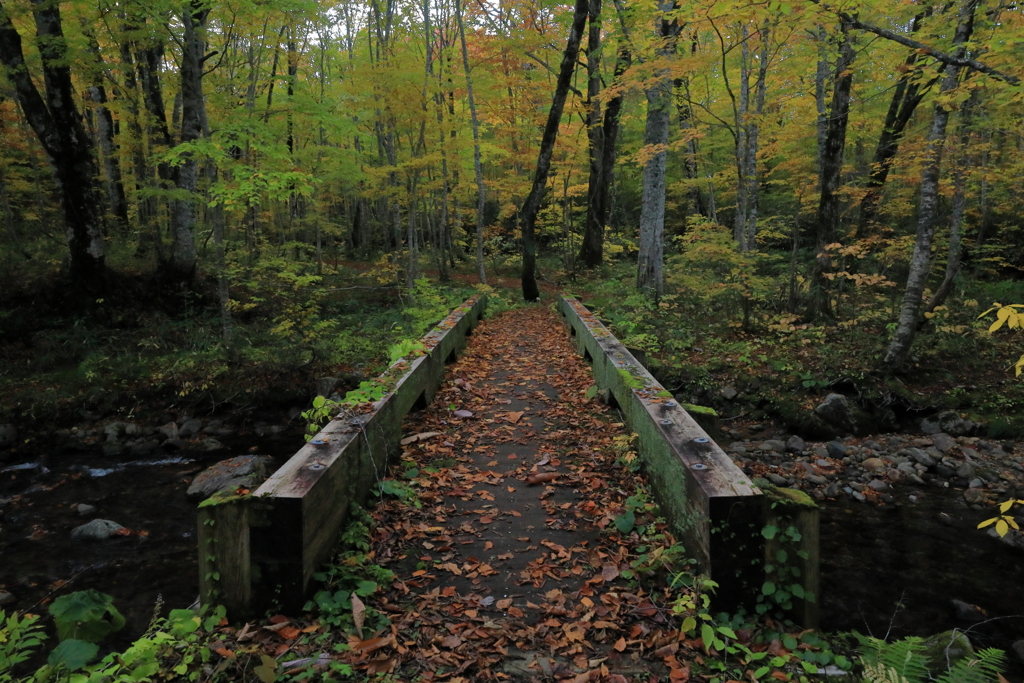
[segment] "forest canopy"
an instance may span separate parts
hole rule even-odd
[[[0,104],[0,209],[4,226],[0,264],[11,279],[65,276],[83,311],[109,292],[111,271],[151,272],[163,292],[190,292],[198,276],[216,278],[225,338],[253,269],[284,260],[295,277],[320,277],[343,263],[377,264],[411,291],[425,269],[446,280],[465,264],[482,283],[496,264],[521,268],[525,298],[535,298],[538,268],[567,276],[623,259],[637,264],[636,287],[652,301],[694,285],[692,264],[699,260],[740,303],[746,328],[753,306],[795,322],[843,321],[873,300],[887,318],[885,369],[900,370],[925,316],[941,309],[959,277],[1016,278],[1021,266],[1021,49],[1024,18],[1015,2],[705,2],[580,0],[574,6],[535,0],[206,1],[74,2],[3,0],[0,10],[0,58],[5,76]]]

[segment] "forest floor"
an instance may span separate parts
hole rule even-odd
[[[327,573],[326,590],[316,597],[321,612],[300,619],[278,615],[268,624],[222,629],[221,652],[236,661],[259,661],[241,654],[298,655],[309,666],[341,665],[369,675],[389,675],[395,680],[463,682],[473,680],[684,681],[717,675],[740,679],[752,675],[735,656],[728,668],[719,655],[709,654],[691,624],[688,632],[680,627],[688,617],[699,617],[686,558],[652,505],[625,427],[610,408],[585,396],[592,383],[589,367],[577,355],[554,313],[544,304],[517,308],[480,322],[464,355],[450,367],[441,389],[429,408],[408,418],[400,475],[372,509],[371,538],[364,554],[344,553]],[[755,645],[755,631],[737,632],[738,641],[787,665],[797,664],[778,638]],[[363,575],[377,576],[381,585],[358,583],[361,562],[375,565]],[[342,644],[340,655],[323,653],[326,643]]]

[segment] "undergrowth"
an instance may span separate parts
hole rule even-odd
[[[12,296],[1,306],[3,326],[0,335],[0,419],[53,426],[89,413],[103,414],[153,400],[201,411],[307,401],[318,377],[339,377],[342,390],[380,373],[388,365],[388,348],[420,336],[474,290],[440,286],[422,278],[410,292],[392,285],[394,273],[380,269],[362,273],[342,267],[316,276],[309,265],[269,256],[250,266],[235,265],[232,274],[232,335],[226,341],[213,282],[201,280],[194,295],[168,302],[139,292],[97,301],[92,315],[60,316],[61,307],[40,306],[36,299]]]

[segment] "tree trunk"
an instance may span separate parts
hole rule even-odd
[[[888,373],[900,370],[906,361],[916,334],[923,295],[931,265],[931,249],[935,226],[942,155],[949,116],[949,111],[941,100],[934,105],[932,122],[925,152],[919,196],[918,221],[914,251],[911,258],[908,278],[896,330],[882,362]],[[973,29],[974,12],[977,6],[977,0],[967,0],[961,7],[960,17],[954,38],[955,53],[959,55],[963,53],[962,45],[968,41]],[[951,92],[956,89],[960,70],[958,66],[946,64],[939,95]]]
[[[163,268],[166,281],[172,288],[183,290],[190,287],[195,274],[197,257],[194,234],[197,214],[198,162],[193,152],[186,151],[181,154],[182,162],[177,168],[177,188],[186,198],[175,199],[171,219],[171,227],[173,242],[171,253]],[[199,0],[193,0],[181,17],[183,26],[181,65],[180,64],[182,106],[180,144],[187,144],[199,140],[202,134],[205,109],[202,87],[202,71],[204,43],[203,34],[209,9],[203,7]]]
[[[670,110],[672,102],[672,82],[668,69],[663,66],[656,72],[653,85],[645,91],[648,104],[644,142],[654,153],[649,155],[643,171],[637,282],[638,289],[656,300],[662,296],[664,288],[663,271],[664,226],[666,179],[666,165]],[[656,51],[657,58],[664,60],[675,52],[674,40],[681,29],[675,20],[669,21],[662,16],[659,21],[658,36],[661,43]],[[676,10],[675,0],[662,0],[657,7],[662,14]]]
[[[953,174],[954,190],[950,220],[950,233],[944,279],[924,308],[924,313],[931,313],[944,302],[953,288],[953,284],[960,271],[962,252],[962,231],[966,207],[966,194],[965,189],[969,166],[968,147],[970,142],[973,112],[978,102],[977,91],[973,91],[971,96],[961,107],[959,124],[960,132],[959,141]]]
[[[62,30],[61,17],[58,4],[39,0],[32,0],[45,86],[45,100],[36,89],[24,60],[21,38],[11,21],[4,6],[0,3],[0,60],[7,69],[7,76],[29,124],[37,136],[53,167],[54,178],[60,197],[70,255],[70,275],[76,290],[91,298],[104,292],[106,275],[105,252],[102,225],[103,205],[102,194],[97,183],[98,171],[93,154],[93,142],[83,126],[80,114],[75,105],[71,75],[66,56],[67,47]]]
[[[828,127],[828,121],[826,101],[827,82],[830,75],[828,52],[828,36],[824,27],[818,26],[815,35],[818,45],[818,58],[816,66],[815,85],[815,98],[817,115],[816,124],[816,140],[818,180],[817,191],[821,192],[823,185],[823,165]]]
[[[536,259],[535,222],[546,187],[552,153],[557,137],[558,129],[576,62],[588,12],[589,0],[576,0],[573,21],[560,67],[552,103],[542,137],[536,170],[531,190],[524,203],[520,216],[522,231],[522,272],[521,281],[523,296],[526,301],[534,301],[539,299],[540,294],[536,279]]]
[[[744,251],[756,250],[757,221],[759,209],[759,186],[757,170],[757,163],[760,117],[763,112],[766,96],[769,53],[769,25],[767,20],[760,31],[762,41],[757,79],[755,83],[755,94],[754,117],[747,122],[747,150],[746,159],[747,165],[746,178],[747,218],[743,241]]]
[[[109,209],[117,224],[117,230],[122,236],[128,234],[130,227],[127,202],[114,140],[114,124],[112,116],[106,105],[106,95],[103,86],[93,86],[87,89],[90,97],[96,105],[96,131],[100,144],[100,152],[104,173]]]
[[[741,30],[740,82],[738,106],[735,110],[735,126],[736,136],[735,159],[737,179],[736,188],[736,212],[734,218],[733,237],[741,252],[746,252],[748,248],[746,242],[746,228],[748,213],[748,195],[749,185],[747,181],[747,175],[749,171],[748,157],[750,153],[748,139],[749,94],[750,92],[749,75],[750,57],[748,27],[744,24]]]
[[[841,216],[841,210],[838,191],[840,185],[849,112],[852,72],[850,68],[855,57],[848,28],[844,23],[842,27],[842,41],[835,71],[833,96],[826,128],[826,137],[821,162],[821,191],[817,217],[816,246],[816,257],[812,267],[810,282],[810,297],[805,317],[812,320],[831,313],[830,294],[826,274],[830,268],[830,258],[824,248],[834,242],[838,233]]]
[[[482,173],[481,150],[480,143],[479,122],[476,109],[469,63],[468,58],[468,51],[462,15],[461,0],[456,0],[455,9],[461,43],[467,89],[467,97],[470,110],[471,120],[474,142],[474,170],[477,188],[476,237],[476,262],[479,281],[483,284],[487,283],[484,261],[483,242],[483,235],[485,203],[485,191]]]
[[[903,133],[917,107],[936,78],[922,85],[920,81],[917,64],[918,52],[910,52],[905,60],[890,103],[871,166],[871,171],[866,184],[866,192],[860,201],[857,237],[863,236],[876,217],[882,190],[899,148]],[[919,31],[924,14],[918,14],[911,23],[911,33]]]
[[[589,170],[587,214],[579,257],[580,265],[585,268],[594,268],[601,265],[603,258],[603,245],[604,231],[607,215],[607,185],[603,177],[608,169],[604,165],[605,132],[599,96],[601,88],[601,20],[602,0],[590,0],[588,16],[589,28],[587,49],[588,85],[587,93],[589,110],[586,123],[589,146]]]

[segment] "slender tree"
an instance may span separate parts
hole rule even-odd
[[[816,225],[816,255],[812,268],[810,282],[810,295],[805,317],[813,319],[831,312],[827,273],[830,267],[830,257],[825,248],[835,241],[838,234],[841,216],[839,189],[843,164],[850,105],[850,98],[853,76],[851,67],[855,56],[848,24],[841,25],[841,43],[835,69],[833,97],[827,121],[824,147],[821,153],[820,184],[820,197]]]
[[[576,64],[583,32],[587,20],[589,0],[576,0],[573,19],[561,64],[551,105],[542,137],[536,169],[531,190],[524,203],[520,215],[520,223],[522,231],[522,273],[521,280],[523,297],[527,301],[539,300],[540,293],[536,278],[536,264],[537,248],[535,232],[535,223],[546,186],[550,168],[552,154],[556,140],[563,110]]]
[[[887,371],[898,371],[905,364],[917,331],[923,296],[931,265],[931,251],[937,211],[940,170],[950,111],[949,104],[940,97],[934,104],[919,192],[918,215],[916,237],[905,290],[896,329],[885,354],[883,365]],[[962,5],[954,38],[954,55],[961,56],[965,53],[964,45],[971,37],[978,0],[965,0]],[[943,95],[953,92],[957,87],[961,66],[947,62],[939,93]]]
[[[37,34],[37,43],[42,59],[42,79],[45,85],[44,96],[37,89],[25,62],[21,37],[14,26],[6,6],[0,3],[0,57],[25,117],[50,160],[60,199],[70,257],[70,276],[75,289],[90,297],[104,293],[106,280],[105,245],[103,233],[103,198],[98,183],[99,172],[94,155],[94,142],[83,125],[81,115],[76,106],[71,74],[59,5],[48,0],[33,0],[32,6]]]
[[[675,40],[681,29],[677,21],[666,16],[678,7],[674,0],[662,0],[658,3],[657,36],[658,44],[655,50],[655,72],[650,86],[646,88],[647,110],[644,139],[648,157],[643,167],[639,249],[637,273],[637,288],[657,300],[664,294],[663,257],[667,151],[673,82],[668,63],[675,51]]]
[[[484,261],[483,242],[483,236],[485,204],[485,190],[482,171],[479,123],[474,96],[468,56],[468,52],[461,6],[461,0],[455,0],[455,8],[461,44],[467,87],[467,96],[470,112],[474,143],[474,169],[477,191],[476,232],[476,261],[479,281],[483,284],[487,283]]]

